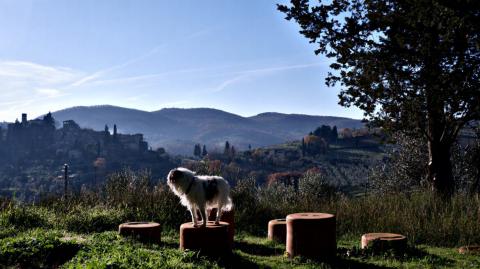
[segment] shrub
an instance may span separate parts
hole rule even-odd
[[[61,234],[56,232],[48,232],[41,230],[34,230],[15,237],[0,239],[0,265],[24,268],[48,268],[60,265],[72,257],[77,252],[80,247],[79,245],[71,241],[64,241],[60,240]]]
[[[335,188],[328,184],[324,177],[320,174],[308,172],[299,180],[298,189],[291,185],[286,185],[280,182],[275,182],[268,186],[257,187],[253,179],[242,180],[232,189],[232,197],[235,208],[237,227],[241,230],[256,234],[265,234],[268,221],[272,219],[283,218],[292,213],[318,210],[320,204],[328,204],[335,193]]]
[[[480,203],[479,199],[460,194],[455,195],[450,201],[445,201],[437,197],[431,192],[415,192],[411,194],[391,194],[380,196],[369,196],[357,198],[343,198],[325,207],[337,214],[337,232],[341,235],[349,235],[358,236],[365,233],[374,232],[391,232],[405,234],[411,243],[424,243],[441,246],[456,246],[464,244],[480,243],[480,214]]]
[[[312,171],[304,174],[304,175],[299,182],[298,195],[303,208],[303,210],[310,211],[314,210],[320,203],[330,202],[331,199],[335,198],[336,192],[336,188],[330,184],[324,174]]]
[[[354,236],[358,239],[363,233],[374,232],[395,232],[405,234],[411,242],[432,244],[442,246],[454,246],[462,244],[480,243],[480,198],[459,193],[447,201],[441,200],[429,191],[416,191],[412,189],[405,193],[392,191],[378,194],[371,194],[360,197],[349,197],[336,193],[334,188],[329,183],[328,176],[312,172],[304,175],[299,181],[298,189],[280,184],[273,184],[269,187],[256,185],[254,178],[241,179],[232,189],[232,197],[234,204],[237,231],[265,235],[268,221],[277,218],[283,218],[290,213],[311,211],[333,213],[337,218],[337,232],[339,236]],[[164,231],[177,231],[179,224],[190,220],[190,215],[186,209],[179,204],[179,199],[162,183],[156,186],[146,185],[133,177],[124,177],[124,180],[112,180],[110,184],[119,184],[128,185],[120,196],[121,186],[110,186],[119,193],[112,195],[80,196],[73,199],[51,203],[42,207],[16,206],[14,211],[7,208],[1,214],[4,228],[14,227],[35,227],[52,226],[78,232],[104,231],[116,229],[118,224],[125,221],[156,221],[161,223]],[[56,222],[50,221],[54,213],[56,217]]]
[[[385,157],[382,163],[377,164],[370,176],[370,181],[374,191],[378,193],[388,193],[411,192],[423,187],[429,186],[426,180],[428,157],[428,150],[425,139],[410,137],[403,134],[395,134],[393,138],[395,144],[390,147],[388,157]]]
[[[108,209],[99,207],[91,208],[80,207],[75,210],[67,213],[62,220],[63,226],[66,230],[74,232],[85,233],[98,232],[116,230],[118,227],[118,225],[126,220],[125,216],[121,210],[115,209]]]
[[[51,214],[47,209],[41,207],[17,205],[11,204],[10,206],[1,211],[0,216],[3,225],[7,226],[9,225],[14,226],[19,229],[27,229],[31,228],[42,227],[47,228],[52,226],[49,221]]]

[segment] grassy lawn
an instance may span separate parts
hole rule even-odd
[[[335,260],[327,262],[313,261],[299,258],[289,259],[284,255],[285,251],[284,245],[271,242],[264,238],[243,234],[237,235],[234,252],[230,257],[220,258],[210,258],[202,257],[200,253],[189,251],[185,252],[178,250],[178,235],[174,233],[164,234],[161,245],[144,244],[120,237],[115,231],[85,234],[77,234],[59,230],[31,229],[16,234],[13,230],[9,232],[5,230],[0,235],[0,267],[23,268],[102,268],[278,268],[432,268],[480,268],[480,256],[458,254],[456,248],[440,248],[421,245],[401,257],[392,254],[376,255],[362,253],[358,248],[358,242],[351,238],[339,238],[338,243],[338,254]]]

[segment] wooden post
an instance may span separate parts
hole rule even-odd
[[[65,200],[67,198],[68,186],[68,164],[64,164],[64,196]]]

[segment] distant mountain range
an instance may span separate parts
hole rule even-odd
[[[63,120],[73,120],[84,128],[91,128],[95,130],[103,130],[106,124],[112,130],[115,123],[119,133],[143,133],[146,139],[152,147],[164,147],[169,153],[184,154],[192,154],[195,143],[206,144],[208,150],[221,150],[227,140],[238,149],[245,149],[250,145],[254,147],[266,146],[292,140],[297,140],[320,125],[336,126],[340,128],[361,128],[363,125],[360,120],[329,116],[315,116],[295,114],[286,114],[269,112],[250,117],[244,117],[220,110],[207,108],[180,109],[176,108],[167,108],[151,112],[106,105],[85,107],[85,106],[74,107],[58,111],[52,113],[54,117],[59,123],[59,128]]]

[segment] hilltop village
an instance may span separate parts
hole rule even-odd
[[[113,134],[110,133],[108,125],[104,131],[96,131],[89,129],[83,129],[76,123],[72,120],[63,121],[62,129],[55,129],[55,121],[50,112],[49,113],[41,119],[27,120],[27,114],[22,114],[22,121],[9,124],[6,130],[0,130],[0,156],[10,160],[18,160],[32,154],[39,154],[45,157],[51,156],[62,157],[68,160],[81,159],[91,157],[105,157],[113,154],[119,157],[126,154],[141,154],[147,152],[148,148],[148,143],[144,141],[142,134],[118,134],[116,124],[113,128]]]
[[[80,187],[91,187],[104,180],[108,173],[126,168],[138,170],[147,169],[155,176],[160,177],[172,166],[164,150],[160,149],[154,151],[150,149],[142,134],[119,134],[115,124],[112,133],[107,125],[103,131],[82,128],[73,120],[62,121],[61,128],[56,128],[56,122],[51,113],[47,113],[43,118],[28,120],[26,114],[22,114],[21,120],[8,124],[7,128],[0,128],[0,192],[7,195],[11,194],[17,190],[29,189],[33,192],[38,193],[42,191],[53,191],[62,184],[50,184],[60,175],[62,164],[69,164],[71,170],[76,176],[73,186]],[[43,184],[38,181],[51,181]],[[42,185],[49,190],[44,189],[40,190]]]

